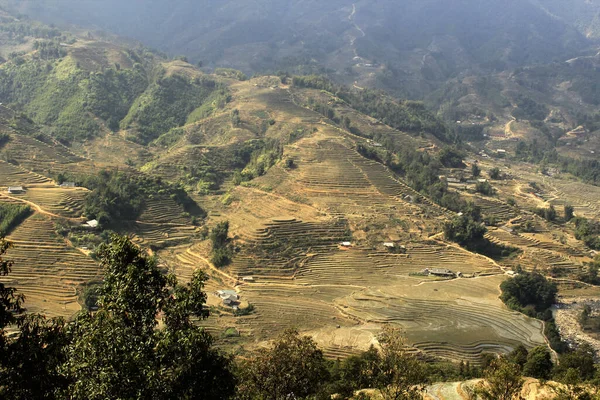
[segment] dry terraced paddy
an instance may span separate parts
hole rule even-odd
[[[429,244],[415,243],[406,245],[406,254],[394,254],[383,249],[379,250],[364,248],[354,248],[347,250],[324,253],[311,257],[301,264],[296,274],[296,282],[300,284],[333,284],[357,286],[381,286],[393,281],[401,281],[405,279],[411,274],[418,273],[427,268],[434,268],[447,269],[469,275],[484,274],[498,274],[502,273],[501,269],[488,259],[473,254],[456,247],[435,243]]]
[[[138,243],[145,246],[152,246],[160,248],[183,243],[189,241],[194,235],[196,231],[196,227],[183,225],[170,225],[162,223],[148,223],[140,221],[126,225],[123,229],[123,234],[129,234],[133,233],[133,240]]]
[[[477,362],[482,352],[507,352],[520,343],[528,347],[545,344],[541,322],[526,317],[521,314],[507,310],[497,297],[499,293],[498,286],[503,277],[483,277],[471,279],[457,279],[449,281],[421,282],[417,279],[407,279],[396,284],[357,291],[346,297],[335,300],[338,308],[349,316],[364,323],[395,324],[402,327],[410,344],[424,353],[451,359]]]
[[[81,217],[85,196],[90,192],[86,189],[82,188],[71,188],[48,187],[44,188],[28,188],[24,194],[13,195],[36,204],[42,208],[43,210],[61,217],[73,218],[77,218]]]
[[[342,221],[334,220],[323,222],[304,222],[294,218],[284,217],[265,222],[262,227],[257,229],[245,238],[246,243],[239,254],[228,269],[233,274],[239,276],[251,275],[271,279],[289,279],[295,274],[298,264],[305,261],[306,255],[325,254],[335,251],[338,243],[347,239],[346,225]]]
[[[4,161],[0,161],[0,186],[4,187],[13,186],[45,185],[53,184],[51,180],[45,177],[26,170],[19,166],[13,165]]]
[[[553,186],[557,189],[556,196],[562,199],[566,202],[574,206],[576,215],[596,219],[600,219],[600,187],[594,186],[579,182],[572,181],[574,182],[556,180],[552,182]]]
[[[68,164],[80,162],[84,160],[82,157],[76,155],[63,145],[57,144],[47,144],[32,137],[14,134],[3,149],[3,152],[11,159],[15,160],[20,164],[25,166],[30,169],[35,170],[40,169],[35,167],[42,167],[53,164]]]
[[[316,207],[333,215],[360,216],[367,214],[388,214],[392,216],[414,216],[426,212],[433,216],[442,215],[444,211],[394,177],[392,173],[382,165],[362,157],[355,150],[348,148],[350,144],[340,137],[338,132],[334,131],[335,138],[321,134],[300,141],[288,152],[297,162],[298,167],[290,172],[290,177],[295,180],[296,191],[307,197]],[[420,204],[413,204],[412,200]]]
[[[7,277],[2,277],[2,281],[16,287],[18,291],[26,296],[25,306],[32,312],[41,312],[50,316],[69,316],[76,312],[80,309],[77,299],[77,291],[81,284],[101,278],[101,269],[92,259],[66,244],[55,232],[53,222],[44,216],[35,213],[14,230],[7,238],[15,247],[7,251],[6,258],[15,262],[12,271]]]
[[[190,220],[189,216],[182,215],[184,211],[183,207],[174,200],[167,197],[160,197],[147,200],[145,207],[138,220],[142,221],[156,223],[189,224]]]

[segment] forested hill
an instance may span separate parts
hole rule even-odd
[[[98,28],[142,41],[146,44],[174,55],[185,54],[194,62],[202,61],[205,66],[224,66],[236,68],[248,73],[282,70],[297,72],[334,71],[337,79],[344,83],[351,83],[370,73],[378,78],[374,85],[384,86],[416,96],[429,91],[434,84],[466,70],[501,70],[527,64],[560,60],[577,55],[589,45],[588,38],[591,22],[582,17],[594,14],[578,0],[569,0],[573,8],[562,2],[560,8],[553,3],[528,0],[464,0],[450,3],[443,0],[424,1],[408,0],[399,2],[394,0],[366,1],[335,0],[329,1],[263,0],[250,3],[239,0],[215,1],[159,0],[144,4],[131,0],[84,1],[74,0],[2,0],[5,6],[51,23],[73,23],[88,28]]]

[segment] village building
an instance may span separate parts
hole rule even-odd
[[[97,220],[94,219],[94,220],[87,221],[85,224],[87,227],[92,228],[94,229],[98,227],[99,224]]]
[[[239,296],[235,290],[220,290],[216,292],[217,296],[221,299],[224,305],[230,307],[237,307],[239,304]]]
[[[255,280],[256,279],[252,276],[245,276],[247,277],[242,277],[242,281],[245,282],[254,282]]]
[[[352,243],[347,241],[343,241],[345,242],[341,242],[340,245],[343,247],[348,248],[352,247]]]
[[[435,276],[448,277],[452,277],[456,276],[454,272],[448,269],[434,268],[427,268],[422,271],[426,274]]]
[[[77,187],[77,184],[74,182],[62,182],[59,186],[63,188],[73,188]]]
[[[24,189],[22,186],[11,186],[13,187],[8,187],[8,193],[13,194],[17,194],[24,193],[25,190]]]
[[[394,249],[396,247],[394,243],[390,242],[387,242],[383,243],[383,246],[389,249]]]

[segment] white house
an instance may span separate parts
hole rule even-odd
[[[21,186],[14,186],[12,187],[8,187],[8,193],[13,194],[17,194],[22,193],[24,192],[24,188]]]

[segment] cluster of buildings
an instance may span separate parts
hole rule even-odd
[[[233,308],[235,310],[239,309],[240,299],[238,293],[234,290],[220,290],[215,293],[222,301],[223,305],[229,307]]]

